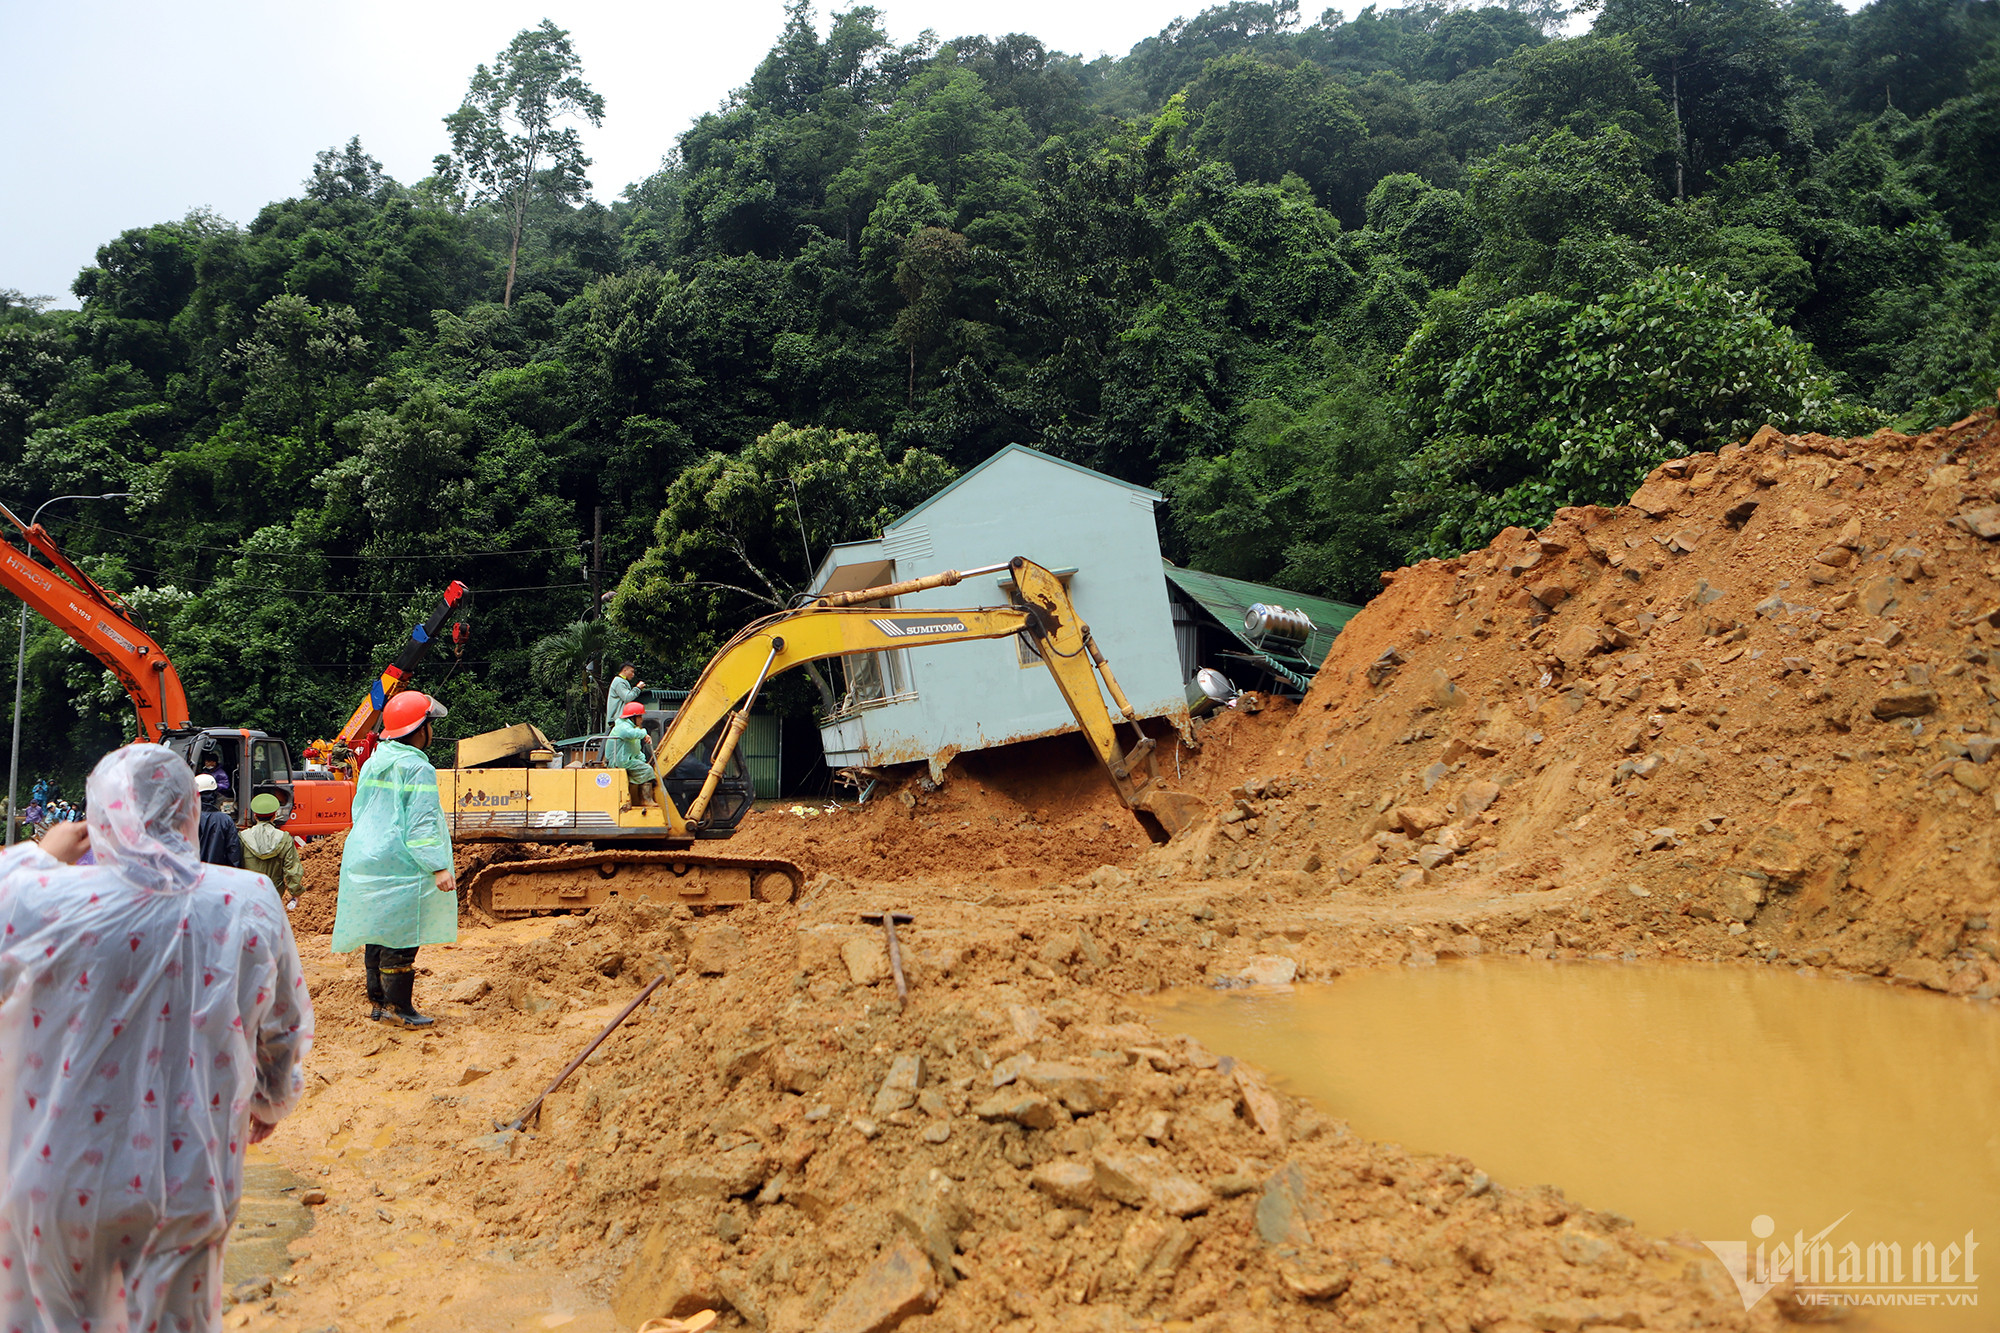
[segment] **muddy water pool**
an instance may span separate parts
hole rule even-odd
[[[1623,1213],[1655,1235],[1685,1231],[1737,1254],[1749,1283],[1788,1259],[1800,1233],[1827,1271],[1823,1287],[1868,1306],[1852,1327],[1923,1330],[2000,1328],[2000,1012],[1927,994],[1750,968],[1581,964],[1494,959],[1429,968],[1361,972],[1321,986],[1168,994],[1155,1007],[1155,1024],[1257,1065],[1368,1137],[1469,1157],[1504,1185],[1556,1184],[1581,1205]],[[1877,1281],[1869,1283],[1865,1256],[1879,1244]],[[1902,1280],[1893,1280],[1891,1245],[1900,1246]]]

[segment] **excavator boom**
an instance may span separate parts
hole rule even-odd
[[[41,525],[26,525],[2,503],[0,516],[12,525],[32,550],[40,552],[62,577],[55,577],[9,543],[0,543],[0,584],[96,656],[122,683],[135,709],[142,740],[158,741],[171,732],[185,730],[192,726],[186,693],[174,667],[160,646],[138,623],[121,598],[86,575],[58,549]]]
[[[1120,795],[1156,841],[1163,842],[1199,818],[1200,802],[1162,787],[1152,761],[1153,741],[1140,733],[1130,751],[1123,748],[1103,691],[1108,690],[1123,720],[1137,729],[1138,718],[1057,576],[1019,556],[1008,564],[961,574],[955,571],[881,588],[848,592],[755,622],[738,634],[711,660],[655,749],[652,762],[658,772],[672,771],[731,713],[747,724],[748,710],[767,677],[811,661],[910,646],[911,642],[946,643],[1029,635],[1095,755],[1104,765]],[[945,611],[888,609],[863,605],[930,588],[952,586],[969,576],[1010,570],[1022,605]],[[684,813],[669,808],[668,823],[697,827],[706,811],[700,797]],[[711,777],[718,778],[741,726],[732,726],[711,760]]]

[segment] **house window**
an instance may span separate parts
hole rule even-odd
[[[888,699],[899,692],[897,653],[889,652],[875,652],[854,655],[845,659],[851,698],[856,705]]]

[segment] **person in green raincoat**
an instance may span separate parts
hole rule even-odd
[[[644,687],[644,682],[637,679],[636,665],[625,661],[608,684],[605,724],[607,731],[612,730],[623,715],[627,707]]]
[[[281,893],[288,911],[295,909],[302,888],[303,874],[302,860],[293,837],[277,824],[275,818],[282,804],[273,792],[261,792],[251,800],[254,822],[240,833],[244,869],[265,875]]]
[[[643,703],[635,701],[626,704],[616,725],[611,729],[604,748],[604,762],[609,767],[621,767],[627,772],[632,788],[635,804],[651,804],[655,771],[645,759],[643,745],[650,739],[638,721],[645,711]]]
[[[458,909],[451,840],[439,797],[436,774],[423,749],[431,742],[431,720],[448,715],[445,707],[421,692],[405,691],[390,698],[382,711],[382,740],[360,770],[352,803],[352,823],[343,850],[331,951],[341,954],[363,946],[371,1020],[393,1017],[410,1027],[425,1027],[436,1021],[413,1008],[414,962],[420,945],[456,942]]]

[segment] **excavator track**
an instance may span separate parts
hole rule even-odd
[[[497,920],[552,911],[584,911],[610,901],[719,906],[756,902],[792,902],[803,887],[806,873],[797,864],[778,858],[703,852],[690,849],[660,850],[608,849],[489,864],[466,881],[470,902]]]

